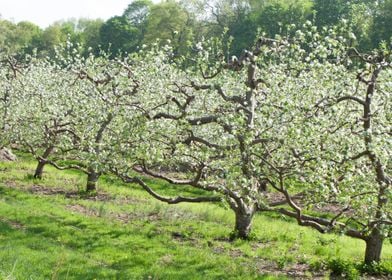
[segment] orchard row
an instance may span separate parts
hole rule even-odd
[[[350,37],[341,30],[334,29],[321,31],[307,23],[303,28],[286,37],[260,38],[252,48],[239,57],[226,58],[220,40],[202,41],[195,46],[197,53],[193,56],[175,60],[170,44],[160,48],[159,43],[125,58],[110,58],[106,55],[82,57],[69,45],[59,51],[53,60],[30,57],[20,61],[4,56],[0,71],[1,144],[33,154],[38,162],[34,177],[41,179],[45,165],[49,164],[59,169],[79,169],[87,175],[86,191],[95,190],[101,174],[114,174],[125,182],[137,184],[158,200],[172,204],[184,202],[222,202],[235,212],[234,237],[249,238],[253,217],[257,211],[275,212],[294,218],[300,226],[312,227],[322,233],[339,232],[366,241],[365,264],[380,261],[383,242],[391,238],[392,212],[391,206],[392,130],[392,69],[390,48],[383,46],[369,54],[363,54],[349,46]],[[144,180],[144,175],[159,178],[179,187],[187,185],[203,191],[201,197],[164,197],[152,189]],[[321,213],[315,209],[331,209]]]

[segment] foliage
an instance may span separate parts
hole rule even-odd
[[[150,13],[151,7],[154,4],[149,0],[136,0],[138,1],[134,1],[130,4],[128,6],[124,11],[123,16],[126,17],[131,24],[137,27],[144,28]]]
[[[339,259],[334,259],[329,261],[328,265],[332,272],[332,275],[346,279],[354,280],[359,278],[360,274],[359,273],[353,265],[352,263]]]
[[[84,54],[87,55],[87,54],[92,52],[96,54],[99,54],[99,47],[102,42],[102,40],[100,36],[100,31],[104,22],[103,20],[97,19],[98,20],[79,19],[77,26],[77,31],[81,32],[80,37],[80,42],[84,47]]]
[[[192,29],[193,19],[189,13],[175,1],[166,1],[152,6],[147,19],[146,32],[142,42],[145,44],[152,44],[158,39],[164,44],[168,43],[173,46],[173,52],[177,55],[181,55],[186,53],[189,42],[192,38]]]
[[[320,28],[339,25],[343,20],[347,20],[358,40],[358,44],[361,49],[371,50],[378,47],[382,41],[390,42],[391,32],[390,27],[391,7],[391,1],[351,0],[347,1],[339,0],[303,0],[299,1],[287,0],[265,0],[261,1],[247,0],[223,0],[209,1],[203,0],[181,1],[164,1],[160,3],[154,3],[149,0],[133,0],[124,10],[122,15],[114,16],[105,21],[97,19],[75,19],[55,22],[47,28],[42,29],[30,22],[21,22],[16,24],[7,20],[0,20],[0,48],[14,54],[33,54],[36,48],[42,57],[55,55],[54,46],[67,40],[71,40],[73,44],[79,44],[83,46],[83,55],[88,55],[90,47],[98,55],[101,46],[107,53],[109,47],[114,56],[119,53],[136,52],[144,44],[150,44],[159,39],[164,45],[167,40],[171,40],[175,51],[179,56],[189,52],[189,47],[193,46],[204,38],[220,37],[224,32],[227,36],[226,40],[233,42],[228,52],[238,55],[252,44],[256,35],[264,31],[268,36],[273,37],[277,34],[285,34],[292,24],[299,27],[308,19]]]
[[[339,0],[332,0],[328,1],[318,0],[314,0],[314,6],[316,13],[315,19],[316,18],[315,22],[317,26],[331,26],[336,24],[345,17],[348,12],[351,1]]]
[[[268,1],[268,4],[265,5],[261,11],[255,11],[253,16],[255,21],[254,25],[260,27],[261,31],[265,32],[268,36],[272,37],[278,34],[284,34],[284,31],[286,31],[287,27],[293,24],[300,26],[305,23],[307,19],[311,17],[312,13],[312,1],[306,0],[301,1]]]
[[[38,38],[42,36],[42,32],[38,26],[32,23],[25,21],[19,22],[18,24],[14,24],[6,20],[0,20],[0,50],[7,53],[12,54],[24,52],[29,52],[31,49],[31,47]]]
[[[378,8],[375,12],[374,21],[374,27],[372,30],[372,38],[373,42],[380,42],[383,40],[387,42],[390,42],[392,37],[392,29],[390,24],[388,23],[391,21],[392,17],[392,1],[390,0],[385,0],[381,1],[378,2],[380,2]]]
[[[122,16],[116,16],[111,18],[103,24],[100,30],[100,37],[103,43],[103,48],[111,50],[116,56],[120,51],[128,52],[132,52],[136,50],[140,41],[140,32],[137,28],[130,25],[126,17]]]

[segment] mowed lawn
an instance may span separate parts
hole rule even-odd
[[[24,157],[13,163],[0,163],[0,279],[293,279],[329,279],[328,262],[338,260],[349,263],[358,263],[363,259],[364,243],[347,237],[334,235],[322,235],[310,229],[300,227],[290,220],[279,217],[273,217],[259,213],[254,220],[252,241],[229,241],[229,236],[234,224],[234,217],[230,209],[226,209],[224,204],[192,204],[168,205],[155,200],[137,186],[124,184],[108,175],[100,181],[98,192],[92,196],[83,195],[86,176],[75,171],[58,171],[47,166],[43,181],[31,178],[36,163]],[[165,183],[149,180],[154,189],[167,196],[179,194],[175,188]],[[383,252],[383,265],[392,269],[392,244],[386,240]],[[191,189],[183,188],[181,194],[190,196],[200,194]]]

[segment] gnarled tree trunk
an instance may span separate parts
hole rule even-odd
[[[367,238],[365,241],[366,241],[365,260],[365,264],[371,264],[376,262],[380,262],[381,258],[381,254],[383,245],[384,238],[377,228],[375,228]]]
[[[47,162],[46,160],[53,151],[54,150],[54,146],[52,144],[51,146],[47,147],[42,156],[43,157],[38,157],[38,163],[36,169],[35,168],[34,178],[41,179],[42,179],[43,171],[45,166]]]
[[[44,167],[46,164],[47,163],[43,160],[39,160],[37,166],[35,170],[34,177],[34,178],[41,179],[42,179],[42,178]]]
[[[235,224],[234,231],[231,236],[232,239],[240,238],[241,239],[249,239],[252,227],[252,221],[257,208],[255,203],[246,204],[242,199],[230,199],[229,203],[231,207],[235,214]]]
[[[89,169],[89,173],[86,175],[88,175],[87,179],[86,192],[91,192],[96,190],[97,188],[97,183],[101,174],[100,173],[95,171],[91,169]]]
[[[254,213],[241,213],[241,211],[236,211],[235,214],[235,223],[234,236],[232,237],[243,239],[249,239],[252,227],[252,221]]]

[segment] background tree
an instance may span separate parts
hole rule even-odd
[[[0,42],[2,47],[2,51],[9,49],[11,47],[10,44],[11,37],[12,33],[15,29],[15,25],[11,22],[7,20],[0,19],[0,32],[1,30]]]
[[[357,38],[357,43],[359,47],[363,50],[369,50],[374,47],[378,47],[378,42],[372,40],[371,38],[374,26],[374,13],[377,9],[375,2],[369,1],[356,1],[350,6],[350,10],[347,17],[348,21],[352,27],[354,33]]]
[[[384,0],[382,1],[378,1],[378,6],[376,10],[375,10],[373,31],[371,37],[373,42],[373,46],[377,47],[377,43],[378,43],[384,40],[390,43],[392,36],[392,28],[390,22],[392,19],[392,0]]]
[[[100,34],[100,30],[104,22],[103,20],[99,19],[92,20],[90,19],[79,19],[77,23],[76,28],[77,32],[80,33],[79,37],[80,42],[83,46],[84,51],[84,55],[87,55],[92,52],[98,55],[101,42]]]
[[[102,47],[105,50],[109,50],[115,55],[121,52],[132,52],[136,51],[139,45],[140,41],[140,35],[141,33],[139,29],[131,25],[128,19],[124,16],[116,16],[111,18],[103,24],[100,30],[100,35]]]
[[[62,29],[61,24],[57,23],[48,27],[44,30],[42,30],[35,24],[25,21],[20,22],[16,24],[6,20],[0,20],[0,27],[1,31],[0,42],[0,47],[5,51],[12,54],[18,54],[21,59],[24,54],[33,54],[34,49],[38,49],[42,54],[42,56],[54,54],[54,46],[58,45],[61,43],[65,43],[67,39],[67,32],[69,32],[69,28]]]
[[[27,53],[32,54],[35,42],[39,39],[42,33],[42,30],[36,25],[30,22],[24,21],[23,21],[16,24],[16,27],[14,35],[14,39],[12,40],[14,45],[14,51],[20,53]]]
[[[42,57],[46,56],[53,57],[55,56],[55,47],[67,43],[68,37],[72,35],[68,32],[73,32],[71,23],[63,27],[60,21],[56,23],[51,25],[44,30],[41,36],[37,41],[37,45],[36,47],[39,51],[39,55]]]
[[[339,0],[332,0],[328,1],[318,0],[313,0],[314,4],[315,18],[315,24],[320,27],[325,26],[331,26],[335,25],[348,14],[351,1]]]
[[[137,0],[130,3],[123,13],[123,16],[127,18],[131,25],[132,25],[137,28],[140,32],[141,37],[138,39],[141,41],[145,35],[147,22],[151,9],[153,5],[152,1],[148,0]]]
[[[256,26],[260,28],[262,32],[265,32],[269,37],[273,37],[277,34],[282,34],[286,32],[289,25],[294,24],[301,27],[312,14],[312,8],[313,6],[312,1],[306,0],[301,1],[270,1],[266,2],[262,9],[254,11],[252,16]]]
[[[143,43],[149,45],[155,43],[158,38],[163,44],[165,44],[170,41],[174,52],[177,55],[185,54],[187,52],[189,41],[191,41],[193,37],[193,32],[192,28],[194,20],[188,12],[175,1],[168,1],[152,6],[147,19],[147,24],[145,36],[144,35]]]
[[[184,3],[184,7],[193,14],[197,20],[196,27],[199,31],[197,41],[201,41],[204,37],[208,38],[215,37],[221,37],[224,33],[227,41],[233,41],[227,52],[239,55],[241,54],[242,50],[252,44],[257,32],[257,28],[253,20],[250,15],[253,10],[253,8],[249,2],[244,0],[228,0],[212,1],[196,0],[187,5]]]

